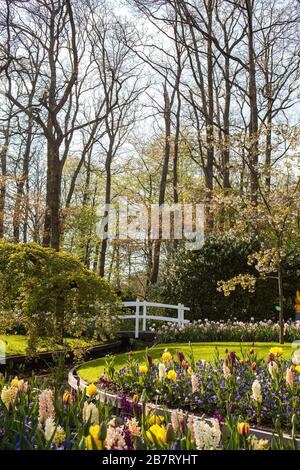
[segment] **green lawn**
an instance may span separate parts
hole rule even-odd
[[[8,356],[15,355],[19,355],[26,354],[27,341],[27,337],[24,335],[0,335],[0,340],[5,342],[6,355]],[[72,347],[80,347],[91,346],[95,344],[95,341],[86,341],[81,339],[67,338],[65,340],[65,344],[72,349]],[[41,345],[39,348],[39,352],[50,350],[49,344],[49,340],[47,341],[46,339],[41,341]],[[99,341],[96,343],[99,344]]]
[[[227,343],[221,342],[211,343],[193,343],[191,344],[194,356],[196,360],[203,359],[208,360],[212,360],[215,356],[217,348],[221,358],[226,357],[226,350],[230,351],[234,351],[239,355],[242,349],[245,354],[247,354],[247,350],[252,346],[252,343],[243,343],[231,342]],[[106,358],[100,358],[91,361],[83,365],[78,372],[81,378],[90,382],[96,382],[101,374],[103,374],[105,367]],[[154,359],[158,359],[166,347],[173,353],[177,351],[181,351],[188,355],[191,351],[190,345],[187,343],[170,343],[168,344],[159,344],[149,349],[149,352]],[[255,343],[255,348],[259,357],[267,358],[268,356],[269,349],[274,346],[281,346],[277,343]],[[118,370],[124,367],[128,358],[128,353],[120,354],[115,356],[115,365]],[[135,359],[142,362],[145,360],[145,350],[135,351],[132,353]],[[291,357],[292,351],[290,343],[286,343],[283,347],[284,353],[283,357],[287,359]]]

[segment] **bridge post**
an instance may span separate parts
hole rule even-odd
[[[147,302],[145,301],[143,301],[143,316],[142,331],[146,331],[146,319],[147,309],[146,311],[147,307]]]
[[[139,336],[139,317],[140,303],[139,299],[136,299],[136,304],[135,321],[135,338],[137,339]]]
[[[178,304],[178,324],[181,325],[183,324],[183,317],[184,315],[183,304]]]

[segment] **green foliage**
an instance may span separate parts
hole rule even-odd
[[[235,237],[227,235],[214,235],[207,238],[201,250],[195,251],[188,251],[180,250],[171,254],[166,260],[162,268],[159,290],[159,296],[162,300],[174,303],[179,302],[183,303],[191,308],[190,319],[230,319],[234,318],[247,320],[253,317],[257,319],[276,319],[275,305],[278,299],[276,279],[257,280],[254,292],[249,292],[240,286],[228,297],[217,291],[218,281],[230,279],[241,274],[258,275],[255,267],[248,264],[248,256],[260,250],[260,242],[256,239],[252,240],[247,238]],[[288,317],[294,312],[292,308],[298,280],[298,271],[295,267],[295,263],[299,263],[299,249],[297,257],[287,257],[284,263],[284,291],[287,308],[284,316]]]
[[[35,350],[38,337],[47,336],[61,342],[64,335],[79,336],[87,330],[92,318],[94,325],[94,334],[102,337],[112,333],[110,314],[111,304],[115,304],[117,299],[108,282],[87,269],[80,261],[70,254],[43,247],[35,243],[22,244],[0,243],[0,268],[2,275],[0,281],[0,308],[2,312],[2,317],[10,318],[15,315],[19,317],[26,330],[29,337],[29,346],[30,350]]]

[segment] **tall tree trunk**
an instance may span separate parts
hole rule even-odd
[[[107,234],[109,229],[109,225],[108,218],[109,214],[108,207],[111,201],[111,168],[113,153],[113,140],[111,140],[107,154],[106,161],[106,176],[105,199],[105,203],[106,207],[103,216],[106,221],[104,227],[104,234],[103,238],[101,242],[99,257],[99,275],[104,278],[105,273],[105,269],[106,255],[108,243]]]
[[[179,150],[180,128],[180,118],[181,104],[181,100],[179,91],[177,91],[177,103],[175,136],[174,146],[173,167],[173,195],[174,205],[179,203],[178,180],[178,172]],[[178,240],[174,239],[173,245],[176,250],[178,244]],[[175,222],[176,218],[174,213],[174,231],[175,229]],[[177,208],[174,210],[177,211]]]
[[[10,128],[10,117],[6,128],[4,132],[4,142],[0,152],[1,169],[0,190],[0,238],[4,238],[4,228],[5,206],[6,199],[7,179],[7,158],[9,142]]]
[[[7,176],[7,151],[8,147],[5,143],[2,148],[0,153],[1,165],[1,169],[0,192],[0,238],[4,238],[4,228],[5,206],[6,198]]]
[[[61,189],[62,167],[59,156],[59,146],[55,143],[50,143],[48,140],[48,157],[47,180],[46,210],[44,226],[44,235],[43,242],[44,246],[49,246],[59,252],[60,244],[60,207]]]
[[[272,144],[272,100],[270,96],[268,100],[267,124],[266,134],[265,161],[265,180],[266,188],[267,192],[270,192],[271,186],[271,166]]]
[[[249,162],[250,170],[250,188],[252,201],[257,205],[258,181],[258,114],[257,97],[256,72],[254,42],[253,21],[253,0],[246,0],[248,28],[248,51],[249,73],[249,92],[250,114],[249,136],[250,142],[249,144],[250,148]]]
[[[29,167],[30,154],[32,139],[32,135],[33,125],[32,118],[29,118],[29,122],[26,140],[25,151],[24,150],[23,160],[22,173],[21,177],[17,183],[17,189],[16,198],[13,217],[13,235],[15,243],[19,243],[20,237],[20,219],[22,207],[23,202],[24,217],[26,214],[26,202],[24,199],[24,188],[27,184],[28,179]],[[27,209],[28,211],[28,204]]]
[[[54,160],[54,166],[52,170],[52,175],[51,182],[52,180],[51,199],[51,241],[50,246],[59,252],[60,244],[60,209],[61,187],[61,182],[62,174],[60,161],[58,152],[55,152],[53,162]]]
[[[213,126],[214,118],[214,94],[213,85],[214,81],[213,72],[213,47],[211,38],[212,36],[212,24],[213,4],[213,0],[208,0],[207,8],[208,16],[208,34],[209,36],[207,42],[207,82],[208,104],[208,115],[206,121],[206,130],[207,152],[207,159],[205,175],[206,179],[206,189],[207,191],[205,203],[205,221],[206,231],[209,232],[213,229],[213,216],[210,209],[213,189],[213,178],[214,156],[214,130]]]
[[[279,314],[279,323],[280,327],[279,336],[279,342],[280,344],[284,344],[284,310],[283,289],[283,285],[282,268],[281,264],[279,261],[278,274],[278,284],[279,304],[280,309]]]
[[[48,140],[47,145],[47,165],[46,188],[46,205],[44,221],[43,238],[43,246],[48,247],[50,246],[51,234],[51,202],[50,198],[51,186],[51,182],[52,160],[52,155],[51,148]]]
[[[25,244],[28,240],[28,227],[29,209],[30,205],[29,204],[29,182],[27,177],[26,186],[26,191],[24,197],[24,212],[23,231],[23,241]]]
[[[230,188],[230,172],[229,168],[230,156],[229,144],[230,140],[230,113],[231,95],[230,72],[230,61],[228,57],[225,57],[225,65],[224,69],[225,77],[225,97],[224,116],[223,120],[224,138],[224,146],[222,154],[223,184],[223,188],[225,191]]]
[[[154,243],[153,258],[152,273],[151,271],[150,284],[156,284],[158,279],[160,256],[161,247],[162,229],[162,225],[161,208],[165,201],[165,196],[169,164],[171,145],[170,147],[171,127],[171,106],[169,94],[167,90],[166,83],[164,86],[164,112],[165,134],[164,157],[160,184],[159,195],[159,201],[158,201],[160,209],[159,220],[159,232],[158,239]]]

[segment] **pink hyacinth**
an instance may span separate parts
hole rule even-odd
[[[231,375],[231,372],[229,368],[224,361],[223,366],[223,372],[225,380],[226,380],[230,379]]]
[[[291,387],[293,387],[294,383],[294,373],[291,367],[287,369],[286,374],[286,384]]]
[[[190,431],[190,439],[193,444],[195,441],[194,424],[194,416],[190,415],[189,414],[187,426]]]
[[[47,388],[39,395],[39,422],[42,422],[49,418],[54,418],[55,416],[54,406],[53,401],[53,395],[52,390]]]
[[[191,378],[191,382],[192,390],[193,393],[197,391],[199,387],[199,381],[196,375],[197,374],[192,374]]]
[[[124,436],[124,426],[122,426],[116,427],[111,425],[107,427],[106,446],[109,451],[110,450],[127,450],[127,447],[126,442]]]
[[[172,410],[171,415],[171,423],[174,431],[177,432],[179,428],[179,419],[177,410]]]

